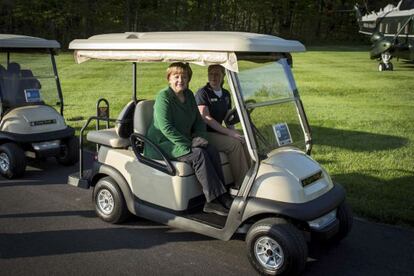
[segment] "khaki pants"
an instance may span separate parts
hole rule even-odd
[[[247,172],[249,168],[249,162],[247,150],[246,146],[238,140],[229,136],[221,134],[214,132],[208,132],[208,136],[207,136],[209,143],[216,147],[218,151],[226,153],[229,159],[230,164],[230,168],[233,176],[236,188],[240,187]]]

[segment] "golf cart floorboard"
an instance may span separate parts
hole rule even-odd
[[[220,229],[224,228],[225,224],[226,224],[227,216],[221,216],[216,214],[203,212],[204,202],[199,202],[195,204],[191,204],[190,208],[184,211],[176,211],[147,202],[139,199],[135,197],[135,201],[140,205],[148,207],[162,212],[168,214],[199,222],[210,226],[216,228]]]
[[[204,223],[216,228],[220,228],[220,229],[224,227],[227,219],[227,216],[221,216],[216,214],[208,213],[203,212],[203,206],[201,206],[192,209],[188,211],[188,213],[181,215],[182,217],[200,222]]]

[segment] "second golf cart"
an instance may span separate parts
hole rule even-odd
[[[297,275],[304,269],[307,259],[307,239],[318,239],[338,241],[347,235],[352,225],[352,214],[345,200],[345,191],[340,185],[333,182],[326,170],[310,157],[312,146],[310,127],[287,58],[293,52],[302,52],[306,50],[301,43],[267,35],[230,32],[173,32],[168,33],[130,33],[99,35],[70,42],[70,49],[75,50],[75,56],[78,63],[91,59],[126,61],[132,62],[133,74],[132,102],[127,103],[117,119],[111,119],[98,108],[98,114],[88,120],[83,130],[94,120],[102,120],[115,123],[115,127],[88,132],[87,140],[99,145],[92,171],[84,171],[82,161],[80,165],[80,172],[69,177],[68,184],[85,188],[94,187],[93,200],[98,217],[111,223],[120,223],[130,214],[223,240],[229,240],[236,233],[246,234],[249,261],[260,273],[272,275]],[[234,200],[227,217],[203,213],[202,208],[205,199],[191,167],[185,163],[174,161],[163,155],[163,160],[152,160],[142,154],[144,144],[159,148],[145,136],[153,115],[153,100],[137,99],[136,68],[138,63],[187,61],[195,65],[219,64],[226,69],[227,80],[235,107],[226,116],[226,124],[239,126],[244,135],[251,160],[251,166],[239,190],[234,190],[227,157],[221,152],[222,165],[228,187],[233,190]]]
[[[63,116],[64,103],[54,56],[61,45],[56,41],[33,37],[18,35],[0,34],[0,164],[0,174],[8,178],[15,178],[24,174],[26,165],[26,155],[32,155],[32,157],[44,159],[51,156],[55,156],[60,164],[67,165],[74,165],[78,160],[78,140],[74,135],[74,129],[66,125]]]

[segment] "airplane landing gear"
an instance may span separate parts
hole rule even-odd
[[[390,61],[392,57],[392,56],[389,52],[385,52],[381,54],[381,61],[378,68],[380,72],[381,71],[393,71],[393,65]]]

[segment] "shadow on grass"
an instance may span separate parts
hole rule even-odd
[[[414,192],[411,187],[414,182],[414,170],[397,171],[405,175],[403,176],[390,179],[383,179],[370,175],[361,173],[339,174],[331,175],[334,181],[342,184],[346,187],[348,200],[354,208],[354,211],[360,216],[366,217],[377,222],[383,222],[393,224],[404,224],[414,226],[414,202],[412,199]]]
[[[398,67],[400,67],[396,70],[402,69],[407,70],[414,70],[414,61],[410,61],[404,60],[398,63]]]
[[[320,145],[336,147],[358,152],[366,152],[384,150],[396,149],[404,146],[408,143],[408,139],[401,137],[391,135],[379,134],[358,131],[344,130],[332,128],[320,127],[311,127],[312,131],[313,141],[314,145]]]
[[[362,184],[367,186],[366,190],[367,189],[371,189],[372,185],[376,185],[395,186],[406,184],[407,185],[411,185],[414,181],[414,171],[406,170],[403,171],[399,170],[400,173],[408,174],[408,176],[399,177],[388,180],[384,180],[370,175],[360,173],[340,174],[333,175],[332,177],[340,183],[358,184]]]

